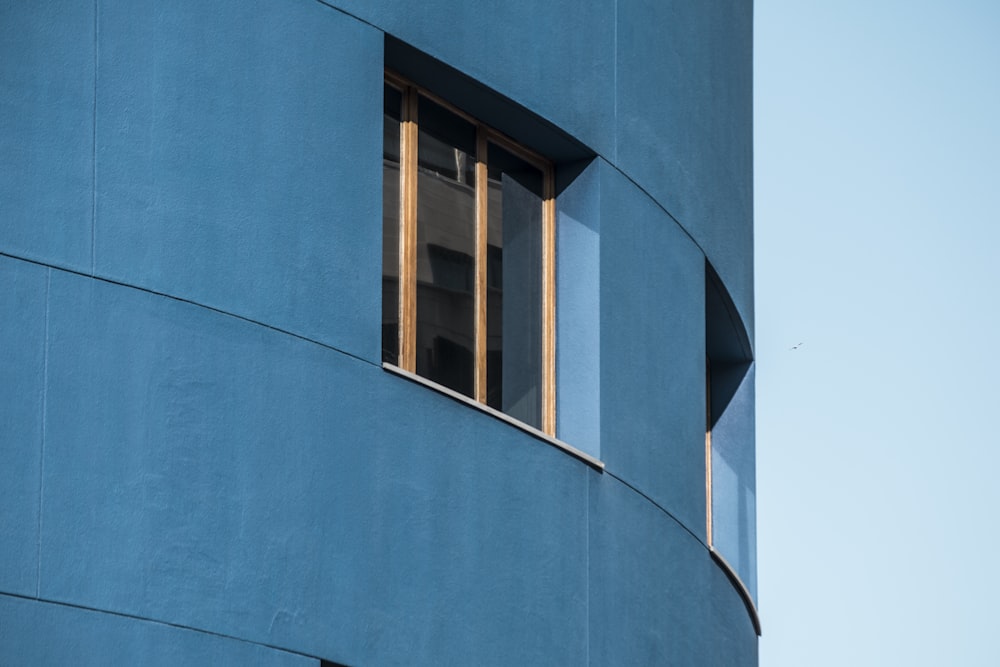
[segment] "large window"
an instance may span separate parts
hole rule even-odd
[[[554,436],[554,187],[551,163],[433,95],[389,73],[384,87],[383,257],[383,361],[451,389]]]

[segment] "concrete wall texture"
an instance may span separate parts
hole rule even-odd
[[[706,261],[729,293],[731,326],[753,344],[752,232],[751,1],[566,0],[485,2],[369,0],[113,0],[32,2],[0,1],[0,601],[0,664],[427,665],[756,665],[752,369],[742,377],[717,425],[713,536],[705,527]],[[480,98],[522,110],[501,131],[529,137],[523,118],[576,148],[553,159],[565,182],[557,201],[557,437],[603,461],[603,469],[474,408],[381,368],[382,88],[388,43],[411,47],[459,73],[450,82],[416,81],[432,90],[478,82]]]

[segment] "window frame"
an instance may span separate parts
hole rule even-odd
[[[453,113],[473,125],[476,130],[475,185],[474,330],[474,401],[484,406],[487,402],[487,286],[488,246],[487,242],[488,208],[488,145],[492,143],[523,160],[542,173],[541,278],[541,432],[554,438],[556,428],[555,370],[555,170],[553,162],[517,142],[503,133],[471,116],[447,101],[386,68],[383,82],[401,93],[399,178],[398,289],[398,368],[416,376],[417,284],[417,228],[418,134],[419,130],[418,101],[421,96]]]

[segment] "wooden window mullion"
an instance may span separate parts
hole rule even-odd
[[[403,90],[403,100],[400,163],[400,242],[399,265],[400,287],[399,312],[399,359],[400,367],[409,372],[416,372],[416,340],[417,208],[418,141],[417,108],[418,95],[414,87],[408,86]]]
[[[477,125],[477,132],[475,190],[476,205],[475,228],[475,292],[474,296],[475,314],[475,399],[483,404],[487,402],[487,273],[488,213],[487,209],[488,199],[487,137],[482,125]]]
[[[542,259],[542,310],[542,431],[554,437],[556,428],[555,379],[555,200],[554,173],[551,166],[546,166],[543,172]]]

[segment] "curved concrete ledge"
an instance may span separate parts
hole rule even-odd
[[[739,593],[746,607],[755,631],[759,637],[761,634],[761,626],[758,611],[749,590],[734,569],[716,549],[709,547],[709,552],[712,558],[721,568],[725,573]]]
[[[605,467],[603,462],[584,452],[527,424],[489,406],[474,400],[449,388],[388,363],[383,363],[382,366],[386,371],[428,388],[491,416],[537,438],[542,441],[557,448],[586,463],[598,471],[603,472]]]

